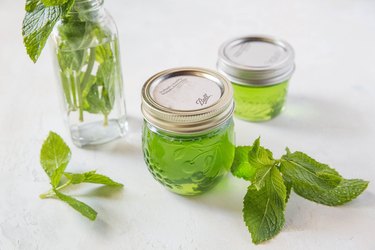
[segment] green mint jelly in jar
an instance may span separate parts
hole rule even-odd
[[[234,140],[233,121],[232,119],[216,130],[203,135],[191,136],[179,136],[172,135],[159,131],[146,122],[143,129],[143,148],[145,160],[154,178],[176,193],[187,195],[192,195],[201,193],[209,189],[228,172],[232,163],[234,155]]]
[[[233,93],[230,82],[218,73],[206,69],[196,68],[177,68],[164,71],[150,78],[145,84],[142,91],[142,112],[144,116],[144,121],[142,141],[145,162],[154,178],[170,190],[176,193],[184,195],[195,195],[205,192],[214,186],[230,169],[234,156],[235,145],[234,140],[234,125],[232,117],[234,106],[232,97]]]
[[[283,109],[286,100],[289,81],[295,69],[293,48],[286,42],[282,40],[263,36],[250,36],[233,39],[228,41],[222,45],[219,51],[219,58],[217,64],[218,70],[229,79],[232,83],[236,105],[235,114],[238,118],[250,121],[266,121],[271,119],[278,115]]]
[[[235,116],[241,119],[255,121],[262,121],[271,119],[279,114],[283,109],[287,93],[288,81],[283,82],[275,85],[270,86],[256,87],[250,87],[239,84],[233,82],[234,96],[236,103]]]

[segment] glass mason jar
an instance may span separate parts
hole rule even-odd
[[[198,68],[177,68],[164,71],[150,78],[145,84],[142,90],[142,112],[144,116],[144,122],[142,142],[145,161],[154,178],[175,193],[186,195],[194,195],[199,194],[213,187],[230,169],[234,156],[235,145],[234,140],[234,125],[232,117],[234,106],[232,95],[232,89],[229,81],[218,73],[209,70]]]
[[[219,51],[219,58],[217,64],[218,70],[229,79],[232,83],[234,91],[234,97],[236,104],[235,115],[239,118],[251,121],[264,121],[272,119],[282,111],[285,103],[289,81],[295,69],[293,48],[286,42],[278,39],[262,36],[249,36],[233,39],[228,41],[222,45]]]
[[[75,0],[74,6],[67,16],[56,25],[51,35],[54,42],[54,50],[56,57],[56,67],[58,73],[64,113],[74,143],[78,146],[101,144],[122,136],[127,132],[125,102],[123,94],[123,83],[121,69],[117,28],[113,20],[103,7],[103,0]]]

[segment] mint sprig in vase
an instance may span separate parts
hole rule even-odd
[[[110,15],[103,7],[103,0],[26,0],[26,14],[23,25],[24,42],[31,59],[35,62],[38,58],[49,35],[52,39],[55,62],[64,116],[72,137],[74,144],[78,146],[92,145],[105,143],[123,136],[126,132],[126,114],[120,58],[118,32],[115,23]]]

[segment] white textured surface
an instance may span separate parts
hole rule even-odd
[[[62,121],[58,103],[56,83],[51,63],[51,54],[46,49],[37,65],[33,65],[27,57],[22,44],[20,28],[23,15],[23,0],[0,0],[0,249],[215,249],[375,249],[374,231],[375,215],[375,157],[374,150],[375,128],[375,0],[290,0],[286,1],[212,0],[106,1],[106,5],[117,22],[120,33],[127,103],[130,116],[131,133],[124,139],[95,149],[78,149],[72,145]],[[338,169],[345,177],[362,178],[372,181],[367,191],[356,201],[336,209],[311,203],[293,195],[287,207],[285,228],[274,240],[259,246],[253,246],[241,216],[242,200],[246,190],[246,182],[228,177],[209,193],[195,198],[186,198],[169,193],[150,176],[142,159],[140,130],[141,118],[139,110],[141,85],[151,75],[166,68],[180,66],[200,66],[214,68],[218,46],[228,38],[251,33],[263,33],[282,37],[291,43],[296,51],[297,70],[292,80],[287,108],[281,116],[267,123],[252,124],[236,120],[237,144],[248,144],[260,134],[265,145],[280,155],[285,146],[306,152]],[[49,188],[47,177],[39,166],[39,149],[49,130],[54,130],[63,136],[72,148],[74,156],[68,170],[82,171],[94,168],[124,183],[126,189],[107,198],[105,189],[79,189],[70,191],[99,211],[97,222],[89,221],[61,202],[53,200],[39,200],[38,195]]]

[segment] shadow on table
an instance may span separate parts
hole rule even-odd
[[[364,124],[362,114],[356,107],[351,105],[348,103],[338,102],[320,97],[302,96],[294,96],[292,95],[288,97],[288,101],[285,109],[282,114],[272,120],[261,123],[261,126],[268,127],[277,127],[284,130],[291,130],[301,132],[312,133],[328,129],[332,130],[333,129],[340,134],[344,131],[346,132],[351,129],[351,134],[361,134],[366,133],[365,128],[366,124]]]
[[[92,188],[89,190],[85,192],[83,192],[79,194],[75,194],[76,197],[96,197],[111,199],[117,199],[122,198],[124,192],[124,188],[120,187],[103,186],[99,186],[99,187]]]
[[[196,196],[182,196],[181,198],[189,201],[209,208],[215,210],[224,210],[228,212],[237,214],[240,216],[242,213],[242,201],[248,187],[242,181],[232,178],[234,177],[226,176],[214,187],[210,190],[200,195]]]
[[[129,157],[139,157],[142,153],[141,144],[141,140],[143,121],[142,119],[137,117],[129,116],[128,119],[128,131],[124,138],[121,138],[106,144],[87,146],[83,148],[86,150],[99,151],[104,153],[115,154],[123,155]]]
[[[375,194],[371,193],[369,190],[365,190],[361,195],[354,200],[348,203],[341,206],[339,207],[346,208],[374,208],[375,206]],[[371,183],[370,184],[371,186]]]

